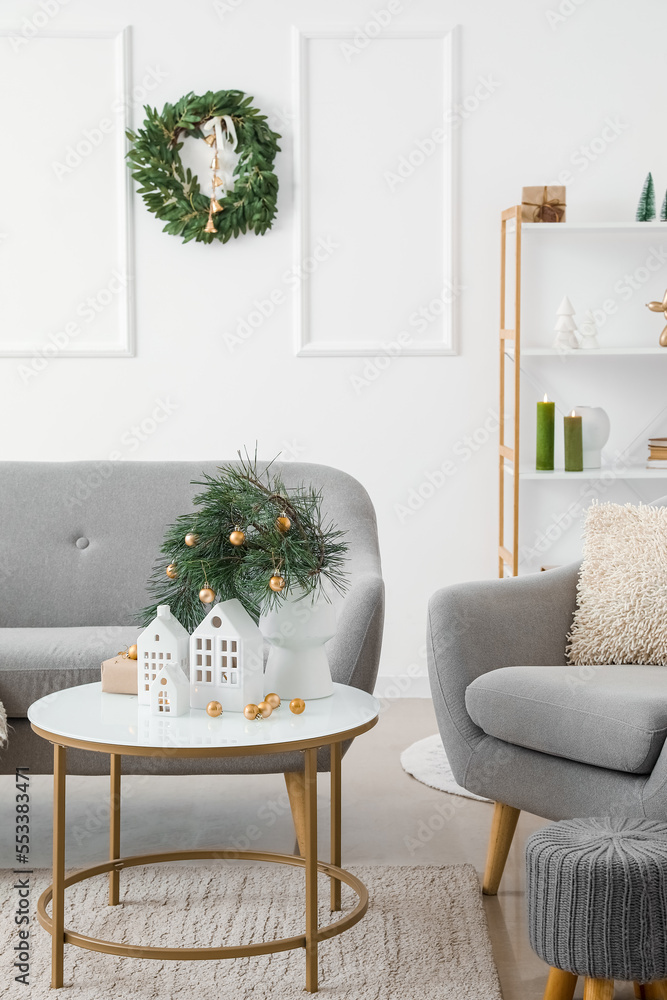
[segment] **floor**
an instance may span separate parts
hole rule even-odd
[[[434,791],[405,774],[399,763],[399,753],[413,741],[438,731],[432,705],[427,699],[402,699],[385,703],[378,726],[353,744],[343,763],[343,863],[408,865],[472,863],[482,872],[493,806]],[[123,779],[122,808],[122,852],[126,854],[214,843],[290,852],[294,844],[294,833],[282,775],[249,777],[153,777],[129,776]],[[541,1000],[546,980],[546,968],[528,946],[524,908],[523,845],[528,835],[545,823],[532,815],[522,814],[498,897],[483,899],[505,1000]],[[81,866],[106,857],[108,816],[107,809],[108,777],[68,777],[67,796],[67,866]],[[51,867],[51,779],[43,775],[32,779],[31,806],[31,866]],[[0,775],[0,867],[13,867],[12,778]],[[327,828],[328,778],[320,777],[320,811],[321,857],[328,856]],[[616,1000],[633,997],[630,986],[617,986]],[[437,914],[437,899],[428,902]],[[576,995],[582,996],[581,982]]]

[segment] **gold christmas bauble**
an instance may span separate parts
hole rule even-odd
[[[274,710],[280,707],[281,701],[280,697],[275,693],[270,693],[265,696],[264,701],[270,705]]]
[[[199,537],[196,533],[192,532],[188,532],[185,536],[184,540],[187,547],[193,547],[197,545]]]
[[[170,579],[174,579],[177,577],[178,573],[176,565],[172,563],[167,566],[166,570],[166,574]]]
[[[136,644],[131,644],[128,649],[128,658],[136,660],[138,653]]]
[[[221,704],[215,700],[208,703],[206,710],[207,714],[212,717],[217,717],[221,715],[223,710]]]
[[[269,585],[270,589],[275,592],[280,592],[284,589],[285,585],[285,581],[283,577],[279,575],[275,575],[270,578]]]
[[[199,592],[199,598],[202,603],[209,604],[213,603],[215,599],[215,592],[209,587],[203,587]]]
[[[256,719],[259,714],[259,709],[257,705],[253,703],[250,703],[244,707],[244,714],[245,718],[251,721]]]
[[[302,713],[305,709],[305,704],[304,700],[299,698],[295,698],[290,701],[289,707],[291,712],[298,715]]]
[[[276,526],[281,533],[286,533],[290,529],[291,525],[291,520],[284,513],[276,519]]]
[[[244,532],[237,526],[234,531],[232,531],[229,537],[229,540],[231,544],[237,547],[243,545],[246,537]]]
[[[268,718],[272,713],[273,709],[271,705],[265,701],[261,701],[257,707],[260,715],[264,719]]]

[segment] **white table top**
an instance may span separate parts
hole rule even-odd
[[[240,713],[227,712],[216,718],[210,718],[204,710],[190,709],[189,714],[169,719],[152,715],[148,706],[139,706],[137,695],[103,693],[99,682],[64,689],[39,699],[30,706],[27,718],[39,729],[68,740],[130,748],[148,747],[193,750],[204,756],[207,748],[235,754],[247,749],[250,753],[271,752],[272,746],[290,744],[322,739],[322,743],[333,742],[328,737],[369,726],[378,715],[380,706],[377,700],[366,692],[342,684],[334,684],[334,694],[327,698],[306,701],[305,711],[299,716],[290,712],[288,703],[284,703],[268,719],[249,721]]]

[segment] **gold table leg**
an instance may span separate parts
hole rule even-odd
[[[109,845],[109,860],[117,860],[120,856],[120,805],[121,783],[121,756],[117,754],[110,754],[110,822]],[[119,904],[119,870],[111,870],[109,874],[109,896],[108,905],[114,906]]]
[[[64,918],[64,885],[65,853],[65,802],[66,780],[66,747],[54,743],[54,782],[53,805],[53,884],[52,905],[52,967],[51,988],[59,988],[63,986]]]
[[[317,856],[317,748],[310,748],[305,751],[305,794],[306,798],[305,819],[305,878],[306,900],[306,991],[313,993],[318,991],[318,943]]]
[[[335,743],[330,745],[330,774],[331,786],[330,790],[331,808],[331,828],[330,832],[331,850],[331,863],[337,867],[341,867],[341,747],[341,743]],[[330,907],[332,911],[341,911],[341,881],[331,878],[331,896]]]

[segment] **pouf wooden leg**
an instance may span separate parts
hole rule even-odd
[[[613,1000],[614,992],[614,982],[610,980],[593,979],[586,977],[584,991],[584,1000]]]
[[[572,973],[552,967],[550,971],[544,995],[543,1000],[572,1000],[577,983],[578,977]]]

